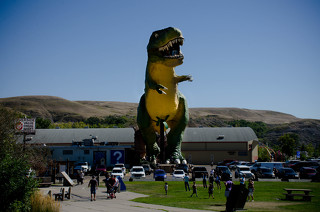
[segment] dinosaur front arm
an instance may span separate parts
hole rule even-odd
[[[165,94],[167,93],[162,90],[166,90],[168,89],[164,86],[160,84],[158,84],[152,80],[148,79],[150,80],[146,80],[146,82],[149,88],[155,90],[160,94]]]
[[[175,78],[177,83],[183,82],[184,81],[188,81],[192,82],[193,80],[192,76],[190,75],[182,75],[180,76],[176,76]]]

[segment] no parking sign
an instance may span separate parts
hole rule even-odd
[[[125,157],[124,150],[111,150],[111,164],[124,163],[125,159]]]

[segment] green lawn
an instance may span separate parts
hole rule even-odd
[[[303,182],[255,182],[254,202],[247,202],[244,208],[249,212],[253,211],[319,211],[320,203],[320,183]],[[133,199],[133,201],[144,203],[154,204],[193,209],[197,209],[221,211],[225,210],[225,205],[226,199],[224,196],[224,187],[222,184],[222,189],[219,193],[215,186],[214,195],[215,199],[208,199],[208,195],[207,190],[203,188],[201,181],[197,182],[198,188],[198,197],[195,196],[191,197],[192,191],[185,191],[183,181],[168,181],[169,191],[167,196],[165,195],[164,186],[164,182],[136,181],[132,182],[126,182],[127,190],[130,191],[148,195],[149,197]],[[280,200],[285,197],[282,193],[286,192],[282,188],[305,188],[312,189],[311,194],[315,195],[311,202],[299,201],[288,201]],[[235,184],[240,184],[236,180]]]

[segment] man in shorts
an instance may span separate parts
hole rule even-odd
[[[92,186],[91,187],[91,201],[96,200],[96,191],[98,184],[97,179],[96,181],[95,176],[92,176],[92,178],[89,182],[88,187]]]

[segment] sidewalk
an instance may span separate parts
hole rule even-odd
[[[90,188],[88,188],[88,182],[86,179],[83,185],[76,185],[71,188],[71,200],[60,201],[61,209],[62,212],[68,212],[72,211],[81,212],[103,211],[118,212],[153,212],[157,211],[182,212],[203,212],[203,210],[195,210],[179,208],[158,205],[139,203],[131,201],[130,200],[140,197],[145,197],[146,195],[129,192],[127,191],[116,194],[117,199],[107,199],[106,188],[98,188],[96,196],[96,201],[90,201]],[[58,192],[62,186],[53,186],[48,188],[41,188],[42,192],[46,194],[50,189],[54,193]]]

